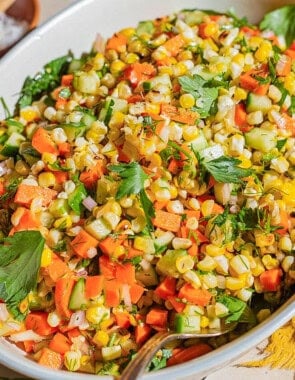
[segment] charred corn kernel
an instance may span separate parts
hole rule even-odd
[[[52,250],[48,247],[47,246],[43,249],[41,257],[41,264],[40,264],[42,268],[44,268],[51,264],[53,256],[53,254]]]
[[[274,258],[270,255],[267,254],[262,257],[262,261],[266,269],[271,269],[278,268],[280,263],[278,259]]]
[[[263,264],[260,258],[259,257],[255,257],[254,259],[256,266],[252,268],[251,267],[251,271],[253,275],[253,276],[257,277],[265,271],[264,265]]]
[[[267,234],[263,232],[258,232],[256,233],[255,234],[255,242],[256,246],[260,247],[266,247],[271,245],[274,244],[275,240],[275,238],[274,234],[268,233],[270,234]]]
[[[19,305],[19,309],[21,313],[26,314],[24,313],[28,310],[29,306],[28,298],[27,297],[21,301]]]
[[[152,254],[155,253],[155,249],[153,240],[152,239],[148,237],[136,236],[134,240],[134,248],[142,251],[148,254]]]
[[[61,320],[61,319],[57,312],[55,311],[49,313],[47,319],[47,323],[52,327],[56,327],[60,324]]]
[[[246,100],[247,96],[247,91],[239,87],[238,87],[235,89],[234,98],[237,101],[243,100]]]
[[[248,259],[246,256],[239,254],[237,255],[236,255],[230,260],[229,264],[231,269],[233,269],[237,275],[242,275],[240,274],[248,273],[250,270],[250,264]]]
[[[100,330],[98,331],[97,331],[93,338],[93,341],[99,348],[107,346],[107,345],[109,341],[109,335],[106,331]]]
[[[184,280],[188,282],[194,286],[196,288],[202,287],[201,286],[201,282],[199,277],[196,272],[195,272],[192,270],[187,270],[183,275]]]
[[[273,52],[272,48],[272,44],[268,41],[264,40],[260,45],[256,51],[254,55],[254,56],[259,62],[263,62],[265,61],[271,56]]]
[[[189,270],[193,269],[194,265],[194,261],[191,256],[187,255],[179,257],[176,260],[176,266],[177,270],[181,273],[184,273],[188,271]],[[176,248],[174,249],[179,249],[177,248]],[[173,245],[173,242],[172,243]]]
[[[43,153],[42,156],[42,161],[46,164],[54,164],[56,162],[57,158],[58,157],[54,154],[50,153]]]
[[[205,328],[209,326],[209,318],[205,316],[201,316],[200,322],[200,326],[201,328]]]
[[[226,289],[233,290],[239,290],[245,287],[245,282],[243,278],[238,278],[232,277],[228,276],[230,277],[226,277],[225,282]]]
[[[271,310],[269,309],[262,309],[256,314],[258,315],[256,315],[259,322],[260,323],[266,319],[271,315]]]
[[[110,310],[107,308],[103,306],[95,306],[88,308],[86,311],[86,318],[90,323],[97,324],[101,323],[101,321],[106,319],[109,318],[110,314]]]
[[[67,351],[64,356],[64,364],[67,369],[72,372],[78,371],[81,365],[80,361],[82,356],[80,351]]]
[[[49,172],[43,172],[39,174],[38,178],[38,182],[41,187],[54,187],[55,183],[56,183],[56,179],[53,173]]]
[[[20,117],[27,121],[27,122],[31,122],[39,116],[37,111],[34,108],[30,107],[26,107],[20,110]]]
[[[180,96],[179,100],[181,107],[186,108],[192,108],[195,104],[195,99],[193,95],[189,94],[184,94]]]
[[[58,219],[54,222],[54,227],[57,229],[62,230],[67,229],[72,227],[72,221],[70,216],[66,216]]]
[[[110,70],[111,74],[115,76],[119,74],[123,71],[126,66],[126,63],[120,60],[116,60],[112,62],[110,66]]]
[[[294,264],[295,260],[294,256],[286,256],[283,260],[281,264],[281,265],[283,269],[286,273],[290,270],[291,266]]]
[[[213,258],[207,255],[206,255],[203,260],[199,261],[197,265],[198,269],[204,271],[211,271],[215,269],[216,267],[216,263]]]
[[[206,247],[206,252],[209,256],[213,256],[212,257],[221,255],[225,254],[226,249],[225,248],[224,246],[220,247],[216,245],[212,244],[208,244]]]

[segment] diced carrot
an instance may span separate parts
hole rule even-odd
[[[179,54],[180,51],[183,46],[184,46],[185,42],[181,34],[179,34],[167,40],[163,45],[164,47],[172,57],[174,57]]]
[[[198,256],[199,250],[198,245],[195,243],[193,243],[191,247],[187,249],[188,254],[193,257],[194,257]]]
[[[174,158],[173,158],[169,161],[168,170],[169,172],[173,174],[177,174],[183,167],[183,163],[184,164],[181,160],[177,160]]]
[[[43,336],[47,336],[52,334],[57,331],[57,327],[52,327],[48,324],[47,320],[48,316],[48,313],[39,311],[34,311],[36,312],[30,312],[27,316],[25,321],[25,325],[27,330],[32,330],[36,333]]]
[[[270,85],[270,83],[265,83],[267,84],[261,84],[256,87],[253,91],[253,93],[257,94],[258,95],[266,95],[268,92]]]
[[[23,208],[23,213],[20,218],[19,221],[19,222],[15,227],[15,233],[16,231],[29,230],[35,230],[39,228],[40,226],[40,222],[37,218],[35,214],[31,211],[25,208]],[[19,207],[18,209],[18,213],[20,211],[21,207]]]
[[[55,304],[57,312],[62,318],[66,318],[67,319],[71,317],[72,313],[68,306],[69,304],[70,297],[72,293],[73,288],[75,284],[75,280],[73,277],[69,276],[65,276],[65,277],[60,278],[56,281],[55,294]]]
[[[100,273],[108,280],[114,279],[116,275],[116,263],[112,262],[109,257],[105,255],[103,255],[99,257],[99,265]]]
[[[50,349],[54,351],[63,355],[64,354],[68,351],[70,351],[71,345],[71,344],[68,338],[63,334],[59,332],[57,332],[51,340],[48,346]]]
[[[254,78],[247,72],[240,76],[240,86],[245,89],[251,91],[255,90],[258,86],[259,84],[258,80]]]
[[[128,253],[127,251],[127,259],[131,259],[135,257],[142,256],[143,256],[143,251],[138,250],[132,247],[128,246],[127,249]]]
[[[40,153],[51,153],[57,155],[59,153],[57,148],[48,131],[47,131],[43,128],[38,128],[34,133],[32,139],[32,146]]]
[[[68,266],[58,255],[54,254],[53,255],[52,260],[50,264],[46,267],[45,271],[49,276],[53,282],[56,282],[57,280],[65,275],[70,272],[70,270]]]
[[[255,36],[260,35],[260,31],[256,28],[251,27],[247,26],[243,26],[241,29],[242,32],[250,36]]]
[[[204,22],[198,25],[198,33],[200,37],[204,39],[212,37],[212,36],[215,32],[216,29],[217,31],[217,26],[216,22]]]
[[[85,288],[85,294],[86,298],[94,298],[100,295],[103,289],[104,280],[104,276],[102,275],[98,275],[94,276],[88,276],[86,277]]]
[[[84,230],[85,229],[81,229],[80,231],[71,242],[71,246],[76,254],[81,257],[86,258],[88,258],[88,253],[89,249],[94,248],[98,246],[98,241]]]
[[[209,242],[209,240],[201,231],[197,230],[195,230],[194,233],[194,235],[196,235],[198,241],[196,242],[199,243],[205,243]]]
[[[177,232],[180,228],[181,222],[181,216],[177,214],[175,214],[161,210],[155,210],[155,218],[153,219],[153,223],[155,227],[161,228],[161,229],[173,232]]]
[[[68,103],[68,99],[67,99],[63,97],[58,96],[58,97],[55,104],[55,108],[59,110],[60,109],[64,109],[65,105]]]
[[[15,195],[14,200],[15,203],[28,207],[30,206],[33,200],[37,198],[41,198],[43,207],[47,207],[50,204],[53,199],[57,197],[57,191],[47,188],[39,186],[36,186],[24,184],[20,184]]]
[[[276,65],[276,72],[278,76],[286,76],[290,74],[292,66],[292,58],[289,56],[284,54],[282,55],[281,55]]]
[[[145,290],[141,285],[137,284],[132,284],[134,285],[131,285],[129,290],[131,299],[131,302],[134,304],[136,304],[139,300],[143,294]]]
[[[4,181],[0,181],[0,196],[4,194],[5,194],[6,190],[5,191]]]
[[[211,351],[212,351],[212,347],[210,346],[206,343],[199,343],[196,345],[190,346],[190,347],[179,350],[173,355],[168,359],[167,364],[169,366],[180,364],[198,357],[203,355]]]
[[[23,342],[25,352],[28,353],[30,353],[34,351],[35,342],[32,340],[28,340]]]
[[[124,34],[118,33],[116,34],[115,34],[110,38],[108,40],[106,45],[106,49],[109,50],[111,49],[121,53],[122,52],[125,50],[125,47],[127,43],[128,39]]]
[[[153,308],[147,313],[146,318],[146,323],[150,325],[153,325],[165,328],[167,324],[168,312],[167,310],[157,308]]]
[[[61,369],[63,364],[63,359],[61,354],[54,351],[48,348],[44,347],[41,351],[41,354],[39,358],[38,363],[44,366],[54,369]]]
[[[295,60],[295,50],[294,50],[290,48],[288,49],[283,53],[288,56],[293,60]]]
[[[282,270],[280,268],[277,268],[273,269],[267,270],[260,275],[259,280],[262,287],[265,292],[270,291],[276,291],[278,290],[281,283],[281,278],[283,274]]]
[[[106,169],[103,160],[98,160],[95,165],[81,173],[79,178],[81,182],[85,185],[85,187],[89,189],[96,185],[97,180],[105,173]]]
[[[129,313],[125,311],[121,312],[119,311],[115,311],[117,312],[114,312],[116,323],[120,328],[129,328],[131,323],[130,322],[130,315]]]
[[[291,222],[289,213],[286,210],[282,209],[281,208],[279,213],[280,215],[280,220],[278,224],[276,225],[280,227],[280,228],[276,230],[276,233],[283,235],[287,234],[291,226]]]
[[[176,293],[176,278],[172,277],[166,277],[157,287],[154,292],[157,295],[161,298],[167,300],[170,296],[174,296]]]
[[[177,313],[181,313],[184,309],[186,305],[186,304],[177,300],[175,296],[170,296],[169,295],[168,300],[171,304]]]
[[[116,279],[112,280],[105,281],[104,287],[105,295],[105,305],[108,307],[117,307],[120,303],[120,284]]]
[[[187,283],[181,287],[178,294],[178,298],[183,299],[193,304],[195,304],[199,306],[206,306],[209,302],[212,297],[212,295],[208,290],[204,289],[200,289],[194,288],[191,284]]]
[[[142,63],[137,62],[130,64],[124,71],[124,78],[128,80],[133,87],[136,87],[141,83],[149,79],[155,75],[156,71],[155,67],[152,64],[145,62]]]
[[[213,215],[222,214],[224,211],[224,207],[215,202],[212,209],[212,213]]]
[[[235,107],[235,118],[234,118],[236,126],[240,127],[239,128],[242,132],[246,132],[249,130],[249,126],[247,122],[247,116],[246,107],[244,103],[237,103]]]
[[[155,209],[161,210],[165,208],[166,208],[168,201],[164,200],[166,201],[155,201],[154,206]]]
[[[113,237],[114,236],[109,236],[103,240],[99,242],[98,246],[100,249],[105,255],[112,256],[117,248],[123,244],[123,242],[127,240],[128,236],[125,234],[121,234],[121,235]]]
[[[59,153],[60,156],[64,157],[68,157],[71,153],[71,145],[67,142],[60,142],[62,143],[58,143],[57,145]]]
[[[67,331],[67,335],[70,340],[73,341],[73,338],[75,338],[81,335],[81,333],[79,329],[80,328],[72,328],[74,329],[69,329],[71,330]]]
[[[56,183],[59,184],[63,184],[68,180],[69,176],[68,172],[62,171],[54,171],[52,172],[55,177]]]
[[[170,118],[171,120],[179,122],[185,124],[194,125],[199,117],[199,113],[192,111],[188,109],[180,108],[178,108],[172,105],[163,103],[162,105],[161,103],[161,114]]]
[[[116,273],[115,275],[117,280],[121,283],[125,283],[131,285],[132,285],[136,282],[135,275],[135,268],[131,263],[127,263],[122,265],[121,264],[117,264],[116,269]]]
[[[295,136],[295,119],[294,119],[290,116],[288,114],[282,113],[275,113],[273,114],[274,120],[278,128],[284,131],[288,132],[293,136]]]
[[[62,76],[61,81],[61,85],[66,87],[70,87],[72,84],[74,77],[74,75],[72,74],[66,74]]]
[[[135,342],[139,345],[141,345],[150,337],[152,329],[149,325],[145,324],[140,324],[135,327],[134,335],[135,333]]]

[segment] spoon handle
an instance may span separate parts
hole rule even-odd
[[[164,331],[160,331],[150,338],[143,346],[139,351],[135,357],[127,366],[124,370],[119,380],[135,380],[139,378],[139,377],[144,371],[154,355],[166,342],[170,340],[172,336],[171,332]]]

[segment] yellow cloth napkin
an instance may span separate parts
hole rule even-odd
[[[249,367],[267,367],[280,369],[284,369],[295,370],[295,317],[290,322],[278,330],[270,337],[269,342],[267,346],[261,353],[262,358],[252,361],[240,364],[240,366]]]

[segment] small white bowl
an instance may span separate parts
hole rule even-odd
[[[238,15],[247,17],[253,22],[258,22],[265,12],[285,4],[294,4],[294,0],[218,0],[206,0],[146,0],[81,0],[47,22],[41,27],[36,29],[26,37],[5,56],[0,62],[0,96],[4,97],[8,105],[12,110],[26,76],[33,75],[40,70],[45,63],[57,57],[65,54],[70,50],[76,55],[90,50],[97,33],[107,37],[120,28],[136,25],[139,21],[166,15],[185,8],[201,8],[225,11],[233,7]],[[239,338],[197,359],[153,373],[146,374],[144,378],[148,380],[172,379],[181,378],[194,374],[196,380],[232,361],[261,342],[289,320],[295,313],[295,301],[293,297],[267,320]],[[111,379],[111,377],[56,371],[41,366],[25,357],[24,353],[1,337],[0,342],[0,363],[16,371],[35,379],[48,380],[88,380]],[[5,116],[0,112],[0,119]]]

